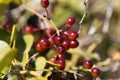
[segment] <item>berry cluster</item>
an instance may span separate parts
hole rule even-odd
[[[97,67],[93,67],[93,64],[92,61],[89,60],[86,60],[83,63],[84,68],[86,68],[86,69],[91,69],[91,74],[95,78],[98,77],[100,75],[100,70]],[[93,68],[92,67],[93,67]]]
[[[35,49],[39,52],[43,52],[47,50],[45,49],[54,48],[55,48],[57,53],[56,55],[58,56],[54,57],[53,57],[49,60],[52,62],[59,65],[58,70],[63,70],[65,67],[65,60],[64,56],[67,49],[68,50],[70,48],[74,48],[78,47],[79,43],[76,39],[78,38],[78,33],[75,31],[69,30],[70,26],[72,26],[75,22],[75,18],[71,17],[69,18],[68,18],[65,25],[61,28],[60,28],[58,32],[60,33],[58,34],[57,35],[57,30],[55,33],[54,29],[50,28],[44,29],[44,30],[37,27],[38,28],[36,28],[31,25],[29,25],[25,26],[23,30],[24,30],[24,33],[31,34],[38,31],[42,31],[43,33],[42,32],[42,37],[37,41],[35,45]],[[41,0],[41,6],[46,9],[48,7],[49,3],[49,1],[47,0]],[[48,14],[47,17],[49,17]],[[48,13],[47,11],[46,13]]]
[[[71,26],[74,24],[75,20],[74,18],[69,18],[66,23],[65,26],[62,27],[59,31],[60,34],[58,36],[57,32],[56,34],[54,30],[50,28],[51,29],[45,29],[43,32],[43,36],[45,37],[43,37],[36,43],[35,47],[37,51],[42,52],[49,48],[55,48],[57,52],[57,57],[52,57],[50,60],[51,62],[59,64],[59,68],[57,69],[62,70],[65,68],[65,61],[64,57],[66,50],[68,50],[70,48],[74,48],[78,47],[79,43],[76,39],[78,38],[78,33],[75,31],[71,31],[70,29],[69,31],[69,26]],[[66,25],[70,25],[68,26]]]

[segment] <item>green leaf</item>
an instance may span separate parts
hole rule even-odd
[[[35,62],[36,70],[37,71],[38,71],[40,75],[43,73],[42,69],[43,71],[46,65],[46,59],[43,57],[38,57]]]
[[[7,43],[3,41],[0,41],[0,71],[6,66],[10,64],[13,59],[14,59],[17,52],[17,50],[15,49],[11,49]]]
[[[10,33],[3,29],[0,29],[0,40],[7,41],[5,42],[9,43],[10,35]]]
[[[7,66],[3,68],[0,73],[0,80],[2,79],[3,80],[6,75],[8,74],[9,70],[9,66]]]
[[[8,4],[13,0],[0,0],[0,4]]]
[[[28,34],[27,34],[23,36],[23,38],[25,42],[26,45],[25,50],[23,54],[22,62],[22,66],[25,67],[26,63],[27,63],[29,58],[29,54],[28,54],[33,44],[34,38],[32,35]]]

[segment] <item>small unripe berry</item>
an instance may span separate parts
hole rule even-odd
[[[93,65],[92,61],[88,60],[85,60],[83,63],[84,68],[89,69],[91,69]]]
[[[70,26],[74,24],[75,22],[75,18],[71,17],[67,20],[66,25],[69,26]]]
[[[43,8],[47,8],[49,5],[49,0],[41,0],[41,5]]]
[[[91,69],[91,75],[95,78],[99,76],[100,74],[100,70],[97,68],[95,67]]]

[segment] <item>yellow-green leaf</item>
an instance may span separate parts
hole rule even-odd
[[[0,71],[6,66],[10,64],[13,59],[14,59],[17,52],[17,50],[15,49],[11,49],[7,43],[3,41],[0,41]]]
[[[23,36],[23,38],[25,42],[26,45],[25,50],[23,54],[22,62],[22,66],[25,67],[26,63],[27,63],[29,58],[29,54],[28,54],[33,44],[34,39],[32,35],[28,34],[27,34]]]
[[[8,4],[13,0],[0,0],[0,4]]]
[[[44,72],[42,70],[45,68],[46,64],[46,59],[43,57],[38,57],[35,62],[36,70],[37,71],[38,71],[40,75]]]

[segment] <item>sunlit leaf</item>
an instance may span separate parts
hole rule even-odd
[[[15,74],[14,76],[9,77],[7,80],[18,80],[18,78]]]
[[[13,59],[14,59],[17,52],[17,50],[15,49],[11,49],[7,43],[3,41],[0,41],[0,71],[6,66],[10,64]]]
[[[40,75],[45,71],[41,71],[45,68],[46,64],[46,59],[43,57],[38,57],[35,62],[36,70],[37,71],[38,71]]]
[[[0,0],[0,4],[8,4],[13,0]]]
[[[26,63],[27,63],[29,58],[29,54],[28,54],[33,44],[34,38],[32,35],[28,34],[27,34],[23,36],[23,38],[25,42],[26,45],[25,50],[23,54],[22,62],[22,66],[24,66],[25,68]]]

